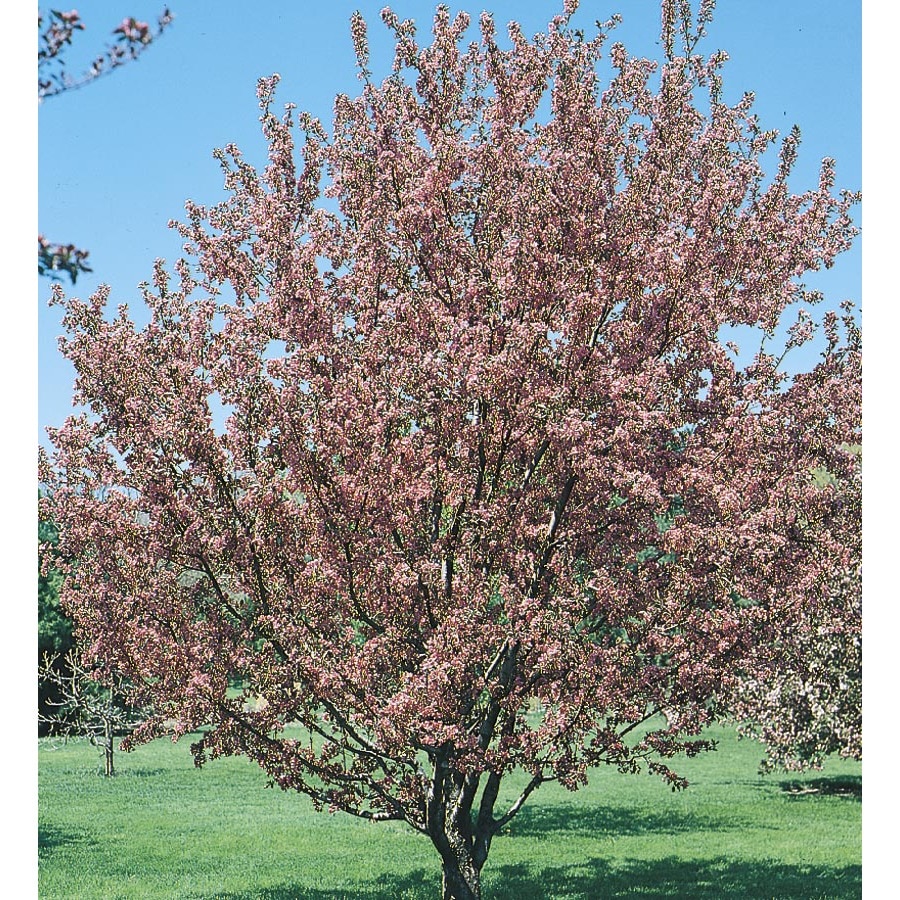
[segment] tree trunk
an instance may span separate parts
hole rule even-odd
[[[114,750],[114,738],[112,725],[108,720],[104,724],[104,747],[105,777],[112,777],[114,774],[114,760],[113,756]]]
[[[475,864],[471,854],[465,846],[455,847],[451,853],[442,855],[442,900],[481,900],[480,868]]]

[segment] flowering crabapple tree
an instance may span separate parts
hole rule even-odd
[[[530,41],[514,23],[503,48],[490,15],[480,16],[480,40],[465,45],[469,17],[437,7],[431,43],[419,44],[413,22],[382,11],[397,40],[393,73],[378,84],[371,75],[364,20],[351,19],[362,94],[336,97],[330,131],[309,115],[271,110],[277,77],[261,79],[258,91],[269,163],[259,172],[231,145],[218,152],[229,197],[210,209],[188,201],[181,233],[187,256],[141,286],[150,321],[139,327],[125,306],[107,315],[107,287],[87,300],[65,299],[63,351],[77,369],[75,400],[86,409],[50,433],[54,449],[40,457],[46,511],[58,525],[66,576],[62,594],[93,666],[128,678],[135,704],[155,711],[129,741],[205,729],[192,748],[197,764],[229,753],[249,756],[280,786],[309,796],[315,805],[375,821],[400,820],[430,839],[441,859],[444,898],[476,898],[492,841],[540,787],[553,781],[575,791],[596,765],[655,772],[680,788],[671,758],[708,747],[698,736],[740,679],[763,678],[779,658],[776,639],[834,601],[835,574],[853,560],[835,523],[849,513],[836,492],[815,482],[818,467],[845,481],[856,477],[860,419],[860,341],[851,310],[825,316],[826,347],[813,370],[790,378],[764,349],[747,365],[718,337],[724,325],[749,325],[771,335],[789,306],[816,301],[799,280],[850,246],[854,195],[833,192],[833,161],[824,160],[818,186],[798,196],[787,187],[799,135],[785,137],[771,178],[762,159],[778,138],[758,125],[749,95],[731,106],[722,99],[723,53],[704,59],[694,47],[712,11],[705,2],[694,25],[685,3],[663,4],[664,63],[659,67],[607,41],[613,20],[589,38],[571,26],[575,0]],[[788,348],[813,338],[805,313],[789,328]],[[212,410],[224,405],[228,419],[218,428]]]

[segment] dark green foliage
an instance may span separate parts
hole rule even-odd
[[[46,575],[42,574],[39,567],[38,582],[38,643],[39,655],[65,653],[72,645],[72,623],[59,607],[59,588],[62,578],[61,574],[55,569],[50,569]],[[52,560],[58,540],[57,530],[53,522],[41,521],[38,523],[39,563],[47,556]]]
[[[38,665],[47,656],[54,658],[59,672],[64,675],[65,655],[73,646],[72,622],[59,606],[59,589],[62,579],[61,573],[52,567],[58,536],[55,525],[49,521],[38,521],[39,558],[38,587]],[[48,714],[60,697],[52,682],[39,676],[38,683],[38,708],[39,716]],[[42,722],[39,726],[39,735],[47,732],[47,724]],[[41,571],[44,562],[49,564],[45,574]]]

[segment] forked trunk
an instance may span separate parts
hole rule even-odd
[[[482,900],[480,876],[481,870],[475,863],[471,854],[465,846],[455,848],[451,853],[442,854],[442,900]]]
[[[476,771],[463,772],[450,766],[445,751],[433,755],[434,771],[426,802],[426,819],[427,831],[442,860],[442,900],[481,900],[481,872],[487,860],[493,836],[499,827],[515,815],[517,808],[542,780],[536,776],[511,810],[498,821],[493,816],[503,772],[489,770],[482,792],[477,815],[473,816],[473,808],[484,773]],[[501,720],[501,694],[491,699],[479,732],[481,749],[486,750],[500,723],[501,734],[512,736],[516,720],[513,714]],[[506,692],[514,676],[518,643],[505,641],[488,671],[493,672],[499,665],[499,678],[502,690]]]

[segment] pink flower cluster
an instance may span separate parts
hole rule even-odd
[[[51,10],[47,25],[43,15],[38,16],[39,41],[38,60],[38,99],[43,100],[80,87],[138,57],[172,22],[175,16],[166,7],[158,18],[155,31],[145,22],[139,21],[132,17],[126,17],[112,33],[118,35],[116,43],[109,46],[94,59],[86,71],[76,76],[67,70],[62,52],[71,44],[75,30],[84,30],[85,26],[77,10],[62,12]]]
[[[150,27],[146,22],[138,21],[132,17],[126,17],[118,27],[113,30],[113,34],[120,34],[120,39],[133,43],[148,44],[152,39]]]

